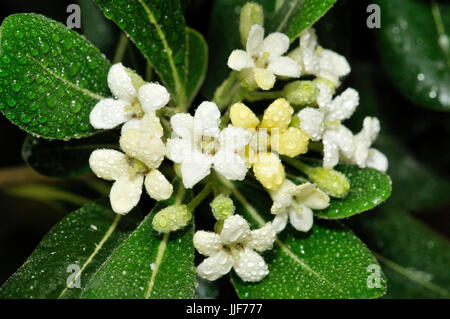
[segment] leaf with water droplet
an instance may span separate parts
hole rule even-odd
[[[256,283],[243,282],[233,273],[233,283],[240,298],[247,298],[258,299],[263,298],[272,299],[276,298],[291,299],[316,298],[377,298],[384,294],[386,289],[386,281],[382,272],[376,273],[380,277],[372,278],[373,270],[369,271],[369,267],[378,267],[378,263],[364,244],[347,228],[337,221],[331,221],[315,220],[313,228],[307,233],[299,232],[288,225],[286,229],[279,234],[273,250],[263,253],[264,258],[269,267],[270,274],[261,281]],[[237,207],[236,213],[241,214],[248,220],[253,228],[259,228],[266,222],[271,221],[274,217],[270,212],[271,199],[267,193],[242,182],[225,182],[232,192],[232,197]]]
[[[174,183],[174,193],[170,199],[158,203],[134,232],[129,237],[110,257],[88,283],[81,298],[144,298],[148,299],[161,298],[194,298],[196,281],[195,277],[193,235],[194,228],[193,221],[186,227],[178,231],[167,234],[159,234],[152,228],[152,221],[155,213],[166,207],[175,203],[187,203],[191,198],[191,192],[184,189],[179,178]]]
[[[450,111],[450,3],[442,1],[399,0],[395,1],[387,0],[374,1],[381,7],[381,28],[377,29],[379,49],[385,69],[394,85],[409,99],[415,104],[437,110]]]
[[[140,213],[135,209],[126,216],[121,216],[113,212],[110,207],[109,198],[88,204],[70,214],[52,228],[25,262],[0,288],[0,298],[79,298],[83,288],[91,277],[111,254],[116,247],[123,242],[136,227],[139,221]],[[80,289],[75,286],[69,289],[66,284],[75,284],[80,283]],[[76,274],[80,269],[80,275]]]
[[[1,27],[0,50],[0,77],[6,81],[0,81],[0,88],[3,92],[0,96],[0,103],[10,106],[2,111],[10,120],[28,133],[50,139],[64,139],[77,138],[91,135],[96,132],[89,122],[89,113],[98,101],[104,97],[111,96],[107,83],[107,74],[111,64],[104,58],[100,51],[82,36],[59,23],[43,16],[36,14],[14,14],[5,19]],[[48,117],[46,122],[40,122],[38,113],[49,112],[54,116]],[[73,120],[72,125],[66,125],[69,118]],[[30,99],[35,107],[30,107]],[[75,108],[71,107],[74,100]],[[17,34],[24,34],[19,38]],[[86,61],[86,55],[90,60]]]

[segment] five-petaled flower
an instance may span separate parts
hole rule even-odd
[[[359,102],[359,96],[357,91],[351,88],[346,89],[343,93],[332,100],[332,94],[329,87],[326,84],[318,83],[319,92],[317,101],[319,108],[308,107],[301,110],[298,114],[300,121],[300,127],[311,136],[312,141],[323,141],[323,166],[327,168],[333,168],[339,161],[339,157],[340,151],[346,158],[351,158],[353,153],[353,133],[340,122],[349,118],[354,112]]]
[[[97,176],[104,179],[115,181],[110,192],[110,198],[112,209],[119,214],[125,214],[138,204],[142,191],[142,185],[144,184],[148,194],[155,200],[163,200],[169,198],[173,192],[173,188],[162,173],[157,169],[163,160],[165,153],[165,146],[161,139],[163,132],[159,119],[153,114],[146,114],[143,118],[123,127],[120,141],[120,145],[125,154],[119,151],[110,149],[103,149],[95,150],[91,155],[89,161],[90,167]]]
[[[244,159],[238,153],[249,143],[251,135],[249,132],[242,128],[230,125],[221,131],[219,127],[220,123],[220,112],[215,103],[205,101],[199,105],[194,116],[186,113],[179,113],[171,117],[170,122],[173,132],[172,138],[167,141],[167,157],[176,163],[181,164],[181,172],[183,183],[186,188],[191,188],[201,180],[210,174],[211,167],[214,167],[215,171],[229,180],[244,180],[248,169]]]
[[[215,280],[228,273],[233,267],[237,274],[243,281],[254,282],[262,280],[269,272],[268,267],[263,259],[255,250],[260,252],[271,249],[276,238],[276,232],[271,223],[265,224],[262,228],[255,230],[251,230],[246,220],[239,215],[233,215],[225,219],[220,234],[204,231],[197,231],[194,236],[194,245],[201,255],[209,256],[197,267],[197,274],[201,277],[211,281]]]
[[[230,55],[228,61],[228,65],[231,69],[239,71],[247,69],[252,69],[252,75],[258,87],[264,90],[269,90],[274,86],[276,79],[276,75],[297,78],[301,75],[301,67],[296,61],[289,57],[282,55],[288,50],[290,42],[288,36],[282,33],[276,32],[270,34],[264,39],[264,28],[256,23],[251,27],[246,44],[246,51],[240,50],[234,50]]]
[[[300,185],[295,184],[289,180],[285,180],[279,190],[270,193],[273,200],[273,204],[271,208],[271,213],[276,215],[272,223],[277,232],[281,232],[286,227],[288,219],[293,227],[300,231],[306,232],[310,230],[313,224],[313,209],[323,209],[329,206],[330,199],[328,195],[319,189],[313,184],[308,182]]]
[[[163,107],[169,102],[170,96],[165,87],[156,83],[147,83],[138,75],[131,70],[123,66],[121,62],[112,66],[108,73],[108,84],[111,91],[117,99],[111,98],[103,99],[98,102],[90,113],[90,122],[93,127],[99,129],[111,129],[133,118],[141,118],[146,113],[153,113],[157,110]]]

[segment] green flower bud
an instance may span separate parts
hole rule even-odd
[[[138,91],[140,87],[147,83],[142,79],[143,78],[139,75],[133,70],[129,68],[125,67],[125,69],[127,73],[130,77],[132,81],[134,88],[135,86],[136,91]]]
[[[231,198],[222,194],[221,194],[214,198],[214,199],[210,204],[214,216],[218,221],[223,220],[234,214],[235,210],[235,207],[233,202]]]
[[[310,81],[294,81],[284,86],[283,93],[286,98],[292,105],[299,106],[305,106],[310,105],[315,103],[318,91],[315,85]]]
[[[189,222],[192,218],[192,213],[188,210],[186,205],[173,205],[163,209],[156,214],[153,219],[152,223],[155,230],[159,232],[166,233],[178,230],[188,225]]]
[[[291,118],[291,121],[289,125],[290,127],[299,128],[300,126],[300,118],[296,115]]]
[[[177,163],[174,163],[173,166],[174,171],[177,176],[181,178],[182,178],[181,169],[181,164]]]
[[[329,195],[336,198],[342,198],[346,196],[350,187],[350,183],[345,175],[333,169],[329,169],[321,167],[314,167],[316,168],[309,167],[305,172],[308,176],[310,180],[316,184],[320,189]]]
[[[247,2],[242,8],[240,14],[240,24],[239,28],[241,37],[241,42],[244,47],[246,46],[247,39],[252,25],[257,24],[263,26],[264,21],[264,17],[263,8],[259,4],[251,2]]]
[[[241,83],[242,87],[243,87],[251,91],[252,91],[258,88],[258,85],[256,81],[253,69],[246,68],[248,69],[244,69],[239,72],[239,79]]]

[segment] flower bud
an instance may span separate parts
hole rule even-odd
[[[315,85],[310,81],[294,81],[284,86],[283,90],[283,94],[286,98],[292,105],[299,106],[305,106],[309,105],[314,104],[317,96],[317,89]]]
[[[233,202],[231,198],[222,194],[216,196],[212,202],[210,204],[214,217],[219,221],[224,220],[235,213],[235,207]]]
[[[294,109],[292,108],[287,100],[283,98],[279,98],[271,103],[264,113],[262,121],[260,125],[261,128],[267,128],[269,131],[273,128],[277,128],[283,130],[288,127],[291,120],[292,114],[294,113]]]
[[[178,230],[188,225],[189,222],[192,218],[192,213],[188,209],[186,205],[173,205],[163,209],[156,214],[153,219],[152,223],[155,230],[159,232],[166,233]]]
[[[129,68],[125,67],[125,69],[127,73],[130,77],[132,81],[133,86],[135,87],[136,91],[138,91],[140,87],[147,83],[142,79],[143,78],[139,75],[133,70]]]
[[[278,156],[272,153],[259,153],[257,157],[257,161],[253,165],[253,170],[256,178],[266,189],[271,190],[275,190],[279,189],[285,179],[285,173],[284,168]]]
[[[333,169],[329,169],[321,167],[314,167],[316,168],[309,167],[305,172],[308,176],[311,181],[315,183],[320,189],[329,195],[336,198],[342,198],[346,196],[350,187],[350,183],[345,175]]]
[[[247,39],[252,25],[257,24],[263,26],[264,20],[263,8],[259,4],[252,2],[247,2],[242,8],[240,14],[240,24],[239,28],[240,32],[242,46],[246,48]]]

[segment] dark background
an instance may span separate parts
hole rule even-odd
[[[66,214],[77,208],[77,204],[64,202],[56,205],[22,196],[12,196],[8,191],[12,186],[23,185],[31,182],[54,185],[87,199],[95,199],[99,194],[86,187],[82,180],[64,181],[44,179],[32,175],[29,179],[18,179],[17,183],[6,183],[0,179],[0,284],[4,282],[26,259],[49,229]],[[379,83],[391,103],[385,105],[383,111],[388,117],[390,130],[400,138],[415,157],[447,178],[450,177],[450,114],[430,111],[411,104],[386,81]],[[381,66],[374,37],[374,32],[366,27],[366,8],[369,1],[340,0],[334,8],[317,25],[320,41],[323,46],[337,51],[346,56],[352,66],[369,65],[382,77],[386,78]],[[16,173],[10,168],[26,166],[21,156],[21,146],[26,134],[9,122],[4,116],[0,114],[0,147],[2,151],[0,158],[0,178]],[[67,6],[76,1],[48,0],[35,1],[15,0],[2,0],[0,4],[0,21],[10,14],[22,12],[31,12],[40,13],[65,24],[68,14],[66,10]],[[449,214],[450,204],[432,210],[413,212],[414,216],[448,238],[450,234],[450,219]],[[212,1],[197,0],[185,9],[187,24],[207,36],[208,19]],[[352,86],[358,90],[358,80],[352,73],[343,83],[343,87]],[[114,55],[114,47],[103,52],[110,58]],[[118,28],[111,24],[114,36],[119,37]],[[335,33],[344,34],[344,37],[336,37]],[[136,61],[143,62],[142,58],[138,56]]]

